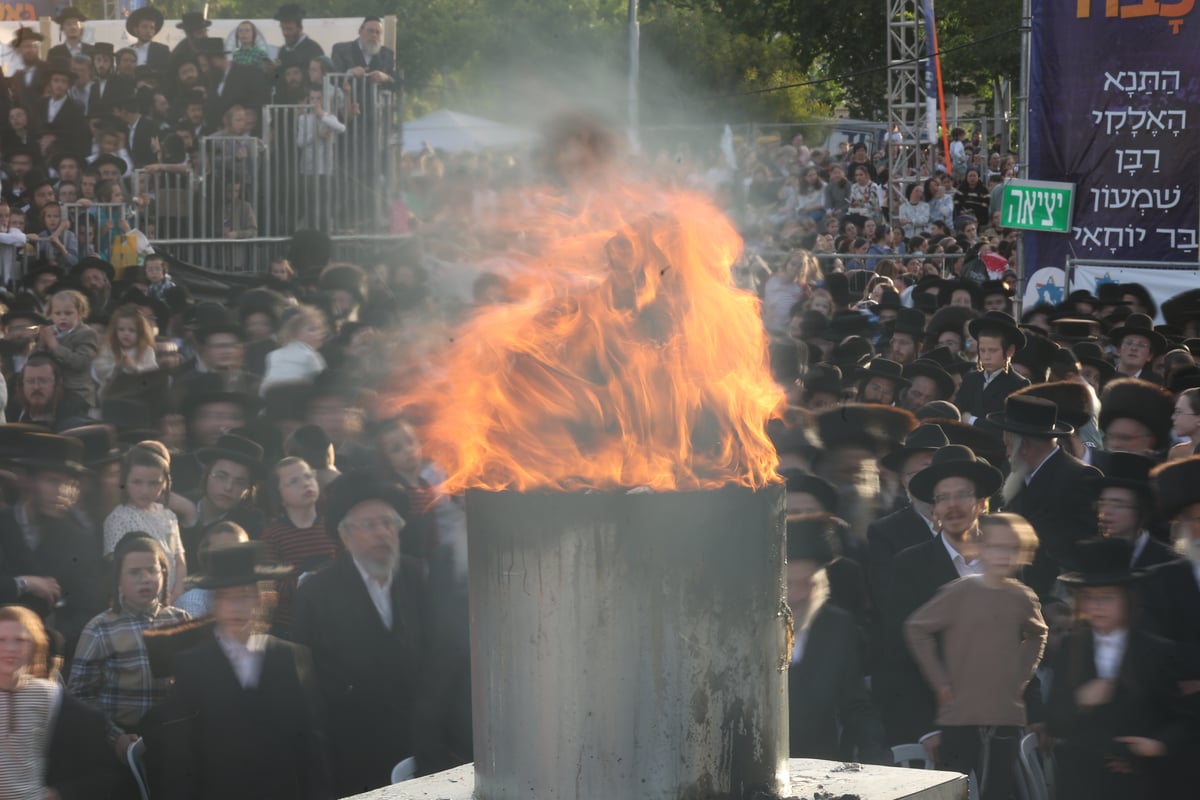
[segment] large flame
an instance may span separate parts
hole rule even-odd
[[[439,379],[400,400],[401,405],[419,405],[426,415],[426,452],[448,472],[444,490],[616,490],[642,486],[659,491],[707,489],[733,484],[759,488],[775,480],[777,458],[764,426],[783,398],[771,377],[757,298],[732,286],[730,268],[739,255],[742,241],[730,223],[706,198],[629,184],[588,196],[583,212],[558,202],[526,203],[518,219],[520,252],[509,254],[522,264],[515,303],[483,309],[465,325],[441,360],[445,370]]]

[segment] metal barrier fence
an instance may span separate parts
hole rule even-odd
[[[292,239],[282,237],[261,237],[233,242],[209,239],[190,239],[156,240],[152,242],[155,251],[213,272],[222,273],[266,272],[273,258],[287,257]],[[332,250],[330,261],[355,263],[365,267],[388,260],[388,254],[395,250],[397,243],[410,239],[410,234],[354,234],[331,236]]]
[[[140,208],[135,202],[83,202],[62,205],[63,218],[70,224],[70,230],[64,233],[62,239],[65,243],[73,239],[75,243],[76,260],[95,255],[113,263],[118,268],[137,262],[137,253],[146,247],[147,238],[139,227]],[[44,256],[51,246],[39,241],[37,250],[39,256]]]

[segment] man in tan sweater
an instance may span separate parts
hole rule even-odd
[[[944,586],[935,597],[910,616],[904,628],[908,645],[925,679],[937,695],[938,709],[936,720],[942,730],[941,762],[947,769],[976,774],[984,800],[1007,799],[1014,789],[1014,763],[1026,720],[1023,693],[1042,656],[1048,632],[1035,594],[1012,576],[1031,559],[1037,545],[1036,534],[1026,520],[1014,514],[995,514],[980,518],[982,574],[965,577]]]

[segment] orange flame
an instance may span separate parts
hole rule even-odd
[[[448,472],[444,490],[616,490],[642,486],[658,491],[709,489],[730,484],[759,488],[776,480],[777,456],[764,427],[782,400],[781,390],[772,382],[757,298],[732,286],[730,270],[743,244],[731,224],[708,200],[696,195],[625,185],[588,199],[585,213],[568,213],[558,200],[518,216],[523,252],[510,254],[523,265],[516,303],[489,307],[467,322],[442,358],[443,377],[398,401],[403,406],[416,404],[427,412],[426,452]]]

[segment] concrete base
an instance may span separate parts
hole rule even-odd
[[[873,766],[807,759],[792,759],[789,763],[792,787],[792,800],[896,800],[967,800],[967,778],[958,773]],[[472,800],[474,788],[474,772],[471,764],[455,769],[355,796],[357,800]]]

